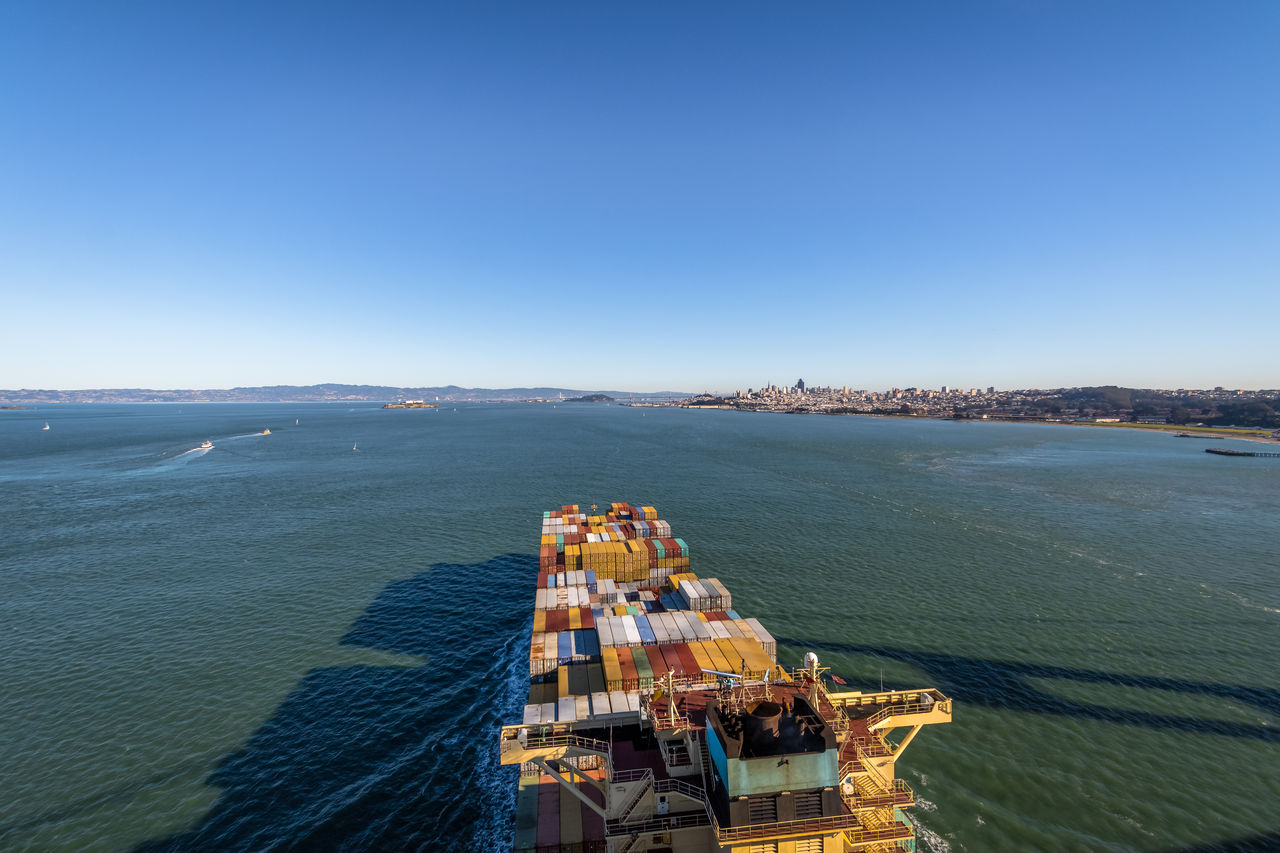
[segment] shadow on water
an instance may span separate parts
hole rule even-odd
[[[1167,853],[1275,853],[1280,850],[1280,832],[1274,832],[1242,839],[1238,839],[1219,843],[1211,843],[1194,847],[1167,851]]]
[[[1059,715],[1132,725],[1280,742],[1280,734],[1268,726],[1236,723],[1102,706],[1064,700],[1042,691],[1024,679],[1043,678],[1205,695],[1247,703],[1269,714],[1280,714],[1280,690],[1051,666],[966,657],[909,650],[780,637],[777,642],[799,649],[875,657],[902,662],[926,671],[929,683],[960,703],[1006,710]],[[1280,831],[1173,850],[1166,853],[1275,853],[1280,850]]]
[[[1280,690],[1051,666],[1037,665],[917,651],[780,637],[777,642],[803,649],[869,656],[907,663],[928,673],[930,684],[963,704],[1034,713],[1052,714],[1139,726],[1258,739],[1267,742],[1280,742],[1280,729],[1262,725],[1230,722],[1069,701],[1042,691],[1025,679],[1039,678],[1206,695],[1250,704],[1267,713],[1280,715]]]
[[[137,846],[136,852],[227,850],[482,850],[509,847],[515,786],[497,761],[497,726],[519,716],[527,608],[512,605],[498,610],[487,590],[527,581],[538,570],[535,556],[506,554],[475,565],[438,564],[410,578],[390,583],[342,639],[342,644],[422,657],[418,667],[348,666],[312,670],[240,751],[225,757],[206,782],[224,793],[199,825],[192,830]],[[457,584],[456,578],[468,578],[479,583]]]

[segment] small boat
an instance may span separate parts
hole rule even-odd
[[[206,440],[200,445],[199,449],[203,449],[205,450],[214,448],[214,446],[210,441]]]
[[[45,431],[50,430],[50,426],[48,422],[45,422],[43,426],[41,428],[42,431]]]
[[[353,443],[353,447],[352,450],[358,452],[358,448],[357,443]]]
[[[269,429],[264,429],[260,434],[265,436],[266,435],[270,435],[271,433]]]

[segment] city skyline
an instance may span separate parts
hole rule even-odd
[[[1112,385],[1136,388],[1275,388],[1280,382],[1272,341],[1280,300],[1280,116],[1267,104],[1280,82],[1280,8],[1271,3],[987,3],[823,4],[784,10],[765,4],[607,8],[587,4],[309,7],[234,2],[200,9],[153,3],[12,6],[0,13],[0,77],[19,84],[0,88],[0,286],[7,322],[0,340],[0,388],[201,388],[322,383],[732,391],[803,374],[866,388],[1051,388]]]

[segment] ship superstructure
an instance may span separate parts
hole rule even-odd
[[[902,811],[916,802],[912,789],[895,774],[896,761],[923,725],[951,721],[951,700],[935,689],[864,692],[829,690],[817,657],[809,653],[798,670],[777,664],[775,640],[757,619],[741,619],[724,584],[692,573],[689,548],[651,508],[614,502],[608,512],[583,512],[574,504],[544,514],[530,659],[530,692],[521,723],[501,728],[501,763],[520,766],[514,846],[515,853],[611,853],[709,851],[741,853],[834,853],[915,849],[914,826]]]

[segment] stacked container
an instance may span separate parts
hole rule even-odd
[[[776,642],[756,619],[742,619],[732,609],[732,594],[717,578],[698,578],[690,569],[690,549],[650,507],[614,502],[605,514],[584,514],[576,504],[543,514],[529,659],[531,688],[523,719],[529,724],[569,723],[588,727],[634,718],[641,693],[656,689],[664,678],[712,683],[718,678],[709,671],[764,677],[774,669]]]

